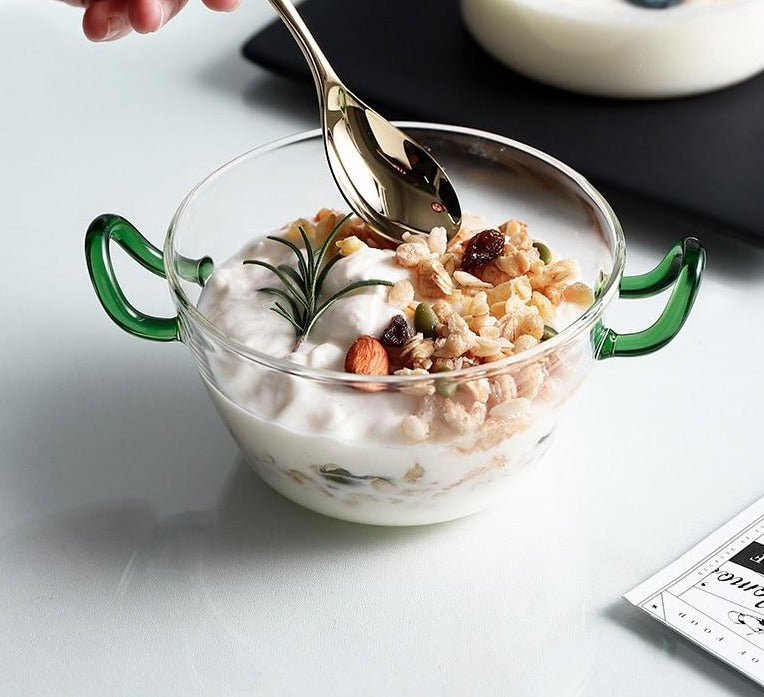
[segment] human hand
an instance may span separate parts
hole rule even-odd
[[[62,0],[68,4],[86,8],[83,18],[83,31],[91,41],[107,41],[119,39],[133,31],[141,33],[155,32],[180,11],[188,0]],[[241,0],[202,0],[209,9],[220,11],[233,11]]]

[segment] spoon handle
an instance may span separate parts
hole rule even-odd
[[[324,88],[328,81],[339,83],[339,79],[296,9],[290,0],[270,0],[271,4],[279,15],[296,41],[306,59],[316,84],[320,99],[323,99]]]

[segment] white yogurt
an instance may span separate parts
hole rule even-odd
[[[258,259],[275,265],[294,262],[288,249],[274,241],[264,240],[246,247],[216,270],[198,302],[199,310],[228,335],[253,349],[312,368],[343,371],[345,352],[357,337],[364,334],[379,336],[399,310],[387,303],[388,286],[365,287],[337,302],[324,313],[307,338],[294,351],[295,331],[286,320],[270,310],[275,299],[257,289],[280,284],[271,272],[259,266],[242,264],[243,259]],[[332,388],[323,384],[264,369],[254,369],[238,361],[219,361],[216,366],[227,393],[237,404],[271,422],[277,422],[298,432],[322,432],[345,438],[355,437],[401,441],[400,421],[413,410],[413,398],[397,393],[387,393],[384,410],[376,406],[374,415],[368,413],[369,397],[367,393]],[[327,277],[324,292],[326,298],[354,280],[375,278],[392,282],[411,277],[411,271],[395,264],[393,251],[366,248],[338,262]]]
[[[674,97],[716,89],[747,79],[764,69],[764,42],[760,37],[764,24],[764,3],[760,0],[690,0],[666,9],[647,9],[622,0],[461,0],[462,15],[468,29],[479,43],[493,56],[510,67],[540,81],[572,90],[607,96],[635,98]]]
[[[506,422],[517,425],[511,437],[500,438],[484,447],[473,432],[411,443],[404,435],[401,421],[421,408],[421,396],[389,391],[371,393],[294,376],[254,364],[231,353],[214,351],[206,355],[205,381],[214,403],[250,462],[264,480],[291,499],[320,512],[353,521],[381,524],[420,524],[455,518],[483,508],[502,495],[502,484],[544,452],[556,418],[557,404],[584,376],[574,370],[569,381],[546,400],[517,400],[528,407]],[[278,243],[266,240],[248,245],[216,269],[197,303],[201,312],[226,334],[253,349],[312,368],[343,371],[346,350],[360,334],[378,336],[400,310],[387,303],[388,286],[364,287],[330,307],[295,351],[295,331],[286,320],[270,310],[275,298],[257,289],[278,283],[271,271],[242,261],[255,258],[275,265],[294,262],[290,251]],[[393,251],[366,248],[338,261],[327,278],[323,295],[327,297],[354,280],[375,278],[393,282],[413,278],[413,271],[395,263]],[[571,361],[591,359],[586,336]],[[568,322],[581,312],[581,307],[569,306],[561,314]],[[474,227],[487,228],[485,221],[474,219]]]

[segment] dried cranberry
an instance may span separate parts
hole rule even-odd
[[[465,247],[462,262],[462,267],[465,271],[469,272],[478,267],[487,264],[500,256],[503,251],[505,239],[504,235],[499,231],[494,229],[490,229],[480,232],[469,239]]]
[[[382,334],[381,340],[384,345],[391,347],[401,347],[410,339],[410,330],[407,321],[403,315],[397,315],[392,318],[389,324],[384,330]]]

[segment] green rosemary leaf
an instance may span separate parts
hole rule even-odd
[[[300,338],[304,336],[301,326],[277,303],[269,309],[286,320],[288,320],[293,327]]]
[[[247,259],[242,262],[243,265],[255,265],[263,267],[269,270],[278,275],[278,269],[271,264],[270,263],[255,259]]]
[[[320,267],[328,250],[340,231],[342,227],[350,218],[352,214],[348,214],[341,219],[341,220],[337,222],[316,254],[316,268]]]
[[[302,250],[295,244],[286,238],[277,236],[267,236],[267,239],[280,243],[290,248],[296,256],[300,275],[304,278],[308,278],[308,271],[306,261]]]
[[[299,289],[295,288],[289,276],[286,275],[276,267],[269,263],[258,260],[245,260],[241,263],[260,266],[267,269],[276,275],[282,283],[295,298],[302,301],[307,310],[307,304],[301,300]]]
[[[292,316],[296,318],[300,318],[302,313],[294,297],[287,292],[281,289],[272,287],[266,287],[258,289],[261,292],[280,297],[288,302],[292,311]],[[297,300],[302,301],[298,298]]]
[[[391,286],[395,285],[391,281],[376,279],[369,280],[363,280],[351,283],[333,295],[322,304],[319,309],[323,309],[325,307],[355,290],[363,287],[383,285],[384,286]]]
[[[307,260],[307,266],[308,272],[306,276],[306,286],[309,290],[309,297],[315,295],[315,285],[316,267],[314,253],[311,242],[302,226],[298,226],[298,229],[304,243]]]
[[[335,254],[325,264],[324,261],[331,246],[345,222],[350,218],[349,214],[337,223],[318,250],[313,249],[307,234],[302,226],[297,227],[305,247],[304,251],[287,238],[269,235],[267,239],[280,243],[288,247],[296,257],[297,269],[287,264],[274,265],[260,260],[244,260],[243,264],[252,264],[260,266],[272,272],[282,284],[283,288],[268,286],[258,290],[280,298],[286,305],[277,300],[270,310],[288,321],[296,332],[295,350],[307,335],[319,317],[335,302],[353,291],[363,287],[379,285],[393,286],[392,282],[380,280],[367,280],[351,283],[319,305],[319,298],[328,273],[341,258],[341,254]]]
[[[349,220],[352,214],[347,214],[340,220],[335,225],[328,235],[321,247],[317,252],[315,265],[316,269],[320,269],[322,264],[329,249],[341,230],[342,226]],[[329,270],[342,258],[339,253],[335,253],[323,267],[315,279],[314,290],[315,297],[319,297],[322,291],[323,285]]]
[[[306,329],[305,334],[309,332],[316,320],[332,305],[341,298],[358,289],[365,287],[381,285],[388,286],[392,286],[393,282],[375,279],[354,282],[343,288],[328,299],[316,309]]]
[[[328,273],[335,264],[343,258],[340,254],[336,254],[325,264],[323,268],[317,276],[315,288],[317,297],[322,290],[323,284]]]
[[[286,274],[290,276],[295,282],[303,293],[305,295],[307,294],[307,290],[304,286],[304,283],[302,278],[296,270],[292,267],[286,264],[280,264],[277,268]]]

